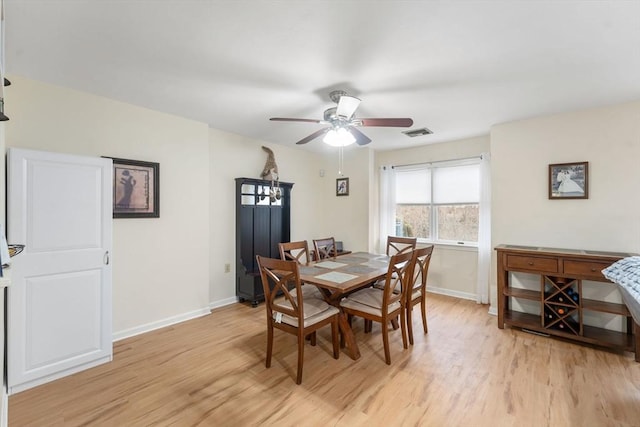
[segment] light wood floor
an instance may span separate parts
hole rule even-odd
[[[306,346],[303,384],[295,385],[296,337],[276,331],[272,368],[264,368],[266,342],[264,305],[255,309],[241,303],[215,310],[211,315],[114,343],[114,362],[17,394],[9,398],[9,427],[36,426],[244,426],[255,425],[300,426],[580,426],[640,426],[640,363],[635,362],[631,353],[617,354],[509,329],[498,330],[496,318],[487,314],[487,307],[472,302],[430,294],[429,299],[429,335],[416,334],[415,345],[403,351],[399,331],[391,331],[391,366],[385,365],[379,326],[374,324],[373,334],[363,334],[361,318],[354,323],[362,357],[355,362],[342,353],[339,361],[330,357],[330,327],[320,333],[317,347]],[[421,331],[419,316],[415,316],[415,330]]]

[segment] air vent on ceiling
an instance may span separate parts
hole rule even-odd
[[[414,137],[426,135],[433,134],[433,131],[425,127],[424,128],[414,129],[406,131],[402,131],[402,134],[403,133],[410,137]]]

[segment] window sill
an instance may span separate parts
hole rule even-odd
[[[424,239],[418,239],[417,243],[420,245],[422,244],[433,245],[437,247],[441,247],[448,250],[455,250],[477,252],[478,248],[477,244],[460,244],[441,242],[435,242]]]

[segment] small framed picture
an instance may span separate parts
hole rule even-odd
[[[549,199],[588,199],[588,162],[576,162],[572,163],[549,164]]]
[[[116,158],[112,158],[113,162],[113,218],[159,218],[159,163]]]
[[[337,178],[336,181],[336,196],[348,196],[349,194],[349,178]]]

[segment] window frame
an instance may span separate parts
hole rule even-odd
[[[419,169],[423,168],[428,171],[429,175],[430,193],[430,199],[429,203],[415,205],[428,205],[430,210],[429,219],[429,223],[430,237],[417,237],[418,243],[424,243],[445,246],[478,248],[478,241],[443,240],[438,237],[438,207],[443,206],[457,206],[476,205],[479,210],[480,204],[479,196],[477,202],[433,203],[434,195],[434,176],[433,171],[438,168],[452,167],[474,165],[480,166],[480,158],[472,158],[474,159],[451,160],[434,163],[430,163],[411,165],[406,165],[406,173],[413,169]],[[403,166],[398,166],[395,174],[403,172]],[[396,201],[394,206],[403,205],[408,205],[408,203],[398,203]]]

